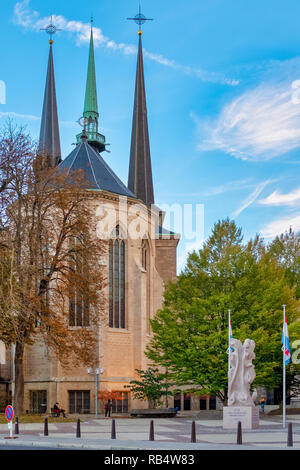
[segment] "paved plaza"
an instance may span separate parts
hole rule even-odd
[[[149,441],[150,419],[115,418],[116,430],[116,439],[111,439],[112,418],[108,419],[101,417],[97,419],[81,417],[81,423],[80,427],[81,437],[76,437],[77,423],[48,423],[49,436],[44,436],[44,423],[19,424],[19,434],[17,439],[9,440],[4,438],[9,435],[7,424],[0,424],[0,446],[32,446],[32,448],[51,448],[120,450],[124,449],[139,450],[155,449],[164,450],[237,449],[274,449],[300,449],[300,415],[289,415],[286,423],[293,423],[293,447],[287,447],[287,429],[282,428],[281,417],[276,417],[260,419],[260,429],[242,432],[243,445],[236,445],[237,438],[236,431],[223,430],[221,420],[190,418],[154,419],[154,441]],[[193,419],[196,423],[196,443],[191,443],[191,430]]]

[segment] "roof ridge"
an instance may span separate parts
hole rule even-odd
[[[90,167],[93,175],[94,177],[95,182],[99,189],[101,189],[96,178],[92,164],[89,154],[88,147],[87,150],[87,155],[90,163]],[[82,142],[85,144],[86,148],[88,144],[86,143],[88,142]]]
[[[132,192],[122,181],[110,167],[107,163],[99,153],[97,153],[95,149],[89,145],[89,149],[90,149],[93,151],[100,162],[101,163],[103,162],[106,168],[109,172],[116,182],[120,183],[126,190],[131,192],[134,197],[135,197],[134,193],[132,193]]]

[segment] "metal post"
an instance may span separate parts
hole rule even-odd
[[[87,368],[87,373],[91,375],[94,375],[95,387],[95,417],[98,418],[98,377],[99,375],[104,373],[104,368],[96,368],[94,372],[93,372],[92,368]]]
[[[77,438],[81,438],[80,422],[80,419],[78,419],[77,422],[76,437]]]
[[[285,334],[284,330],[285,320],[285,305],[283,305],[283,351],[283,428],[287,427],[286,426],[286,380],[285,361],[285,349],[286,345],[285,340]]]
[[[288,426],[288,435],[287,446],[289,447],[293,447],[293,436],[292,423],[289,423]]]
[[[230,336],[231,336],[230,332],[231,322],[231,310],[228,310],[228,377],[229,379],[230,362],[231,344],[231,340]]]
[[[242,445],[242,426],[241,421],[238,422],[237,435],[237,443],[238,445]]]
[[[15,422],[15,434],[19,434],[19,425],[18,418],[16,415]]]
[[[150,422],[150,426],[149,441],[154,441],[154,423],[152,419]]]
[[[168,408],[168,381],[167,383],[168,377],[168,368],[166,368],[166,408]]]
[[[116,430],[115,423],[115,419],[113,419],[112,422],[111,435],[111,439],[116,439]]]
[[[46,416],[44,423],[44,436],[48,436],[48,419]]]
[[[98,418],[98,374],[96,370],[95,375],[95,417]]]
[[[191,442],[194,443],[196,443],[196,430],[195,421],[193,421],[192,424],[191,438]]]

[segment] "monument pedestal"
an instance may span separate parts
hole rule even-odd
[[[223,407],[223,429],[237,429],[238,422],[240,421],[242,425],[242,429],[255,429],[259,428],[259,407],[253,406],[231,406],[227,407]]]

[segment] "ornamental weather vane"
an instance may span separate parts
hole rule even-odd
[[[51,46],[53,44],[53,40],[52,38],[54,34],[58,31],[61,31],[61,29],[58,29],[53,23],[53,15],[51,15],[51,20],[49,25],[45,28],[40,28],[40,30],[46,31],[46,33],[50,35],[50,39],[49,42]]]
[[[151,18],[146,18],[141,12],[141,6],[139,3],[139,13],[132,18],[127,18],[127,20],[131,20],[135,21],[135,23],[139,25],[139,34],[142,34],[141,27],[146,21],[153,21],[153,19]]]

